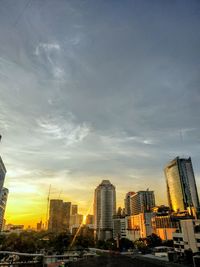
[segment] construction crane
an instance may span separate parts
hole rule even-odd
[[[48,219],[49,205],[50,198],[51,188],[51,184],[50,184],[47,198],[47,204],[46,217],[46,231],[48,228]]]

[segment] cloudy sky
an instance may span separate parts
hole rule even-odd
[[[46,202],[49,187],[51,183],[51,197],[63,199],[78,204],[82,213],[91,208],[94,188],[104,179],[109,179],[116,186],[118,203],[122,206],[125,193],[131,190],[135,191],[149,188],[155,191],[157,202],[167,204],[165,180],[163,172],[164,165],[176,156],[191,156],[198,186],[200,192],[200,14],[200,1],[174,0],[163,1],[157,0],[95,0],[22,0],[18,1],[0,0],[0,132],[3,136],[0,152],[7,169],[5,184],[10,190],[6,216],[8,223],[22,223],[34,225],[38,220],[46,218]]]

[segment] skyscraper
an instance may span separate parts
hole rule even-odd
[[[0,232],[2,229],[4,219],[4,215],[6,207],[7,200],[8,194],[8,189],[3,187],[6,173],[6,169],[4,164],[0,156]],[[0,143],[1,141],[1,134],[0,136]]]
[[[147,190],[145,191],[139,191],[131,196],[131,215],[136,215],[143,212],[150,212],[155,205],[155,200],[154,191],[151,191]]]
[[[63,231],[63,200],[55,199],[51,199],[50,202],[49,219],[48,230],[55,232],[59,232]]]
[[[73,203],[71,210],[71,215],[75,215],[78,214],[78,205],[74,205]]]
[[[190,215],[195,215],[199,209],[199,199],[193,169],[192,162],[190,157],[186,159],[177,157],[167,164],[164,170],[166,178],[168,198],[170,208],[175,212],[184,211],[188,211]]]
[[[109,180],[103,180],[101,184],[95,189],[94,200],[94,219],[96,235],[96,238],[100,240],[106,240],[113,237],[113,217],[116,213],[116,196],[115,187],[111,184]]]
[[[64,230],[69,229],[70,223],[71,207],[71,202],[64,202],[63,205],[63,228],[66,229]]]
[[[3,187],[5,177],[6,173],[6,169],[4,164],[1,158],[0,156],[0,193]]]
[[[125,197],[124,203],[125,207],[125,214],[129,216],[130,214],[131,216],[131,196],[135,194],[135,192],[128,192]]]
[[[2,229],[4,219],[4,215],[6,207],[7,200],[9,191],[8,190],[7,188],[2,188],[2,190],[0,192],[0,232]]]

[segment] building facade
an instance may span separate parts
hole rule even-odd
[[[4,230],[3,229],[4,223],[4,217],[6,206],[8,194],[8,189],[3,187],[6,173],[6,169],[1,157],[0,155],[0,231]],[[0,136],[0,143],[1,141],[1,134]]]
[[[71,207],[71,215],[79,214],[78,213],[78,205],[73,204]]]
[[[49,218],[48,230],[54,232],[59,232],[63,231],[63,200],[55,199],[51,199],[50,201]]]
[[[129,216],[130,214],[131,216],[131,196],[135,194],[135,192],[128,192],[125,197],[124,203],[125,207],[125,215]]]
[[[146,212],[151,212],[152,208],[155,207],[155,200],[154,191],[151,191],[148,190],[144,191],[139,191],[131,196],[130,205],[131,203],[131,215],[135,215]]]
[[[111,184],[109,180],[103,180],[101,184],[95,189],[94,200],[94,214],[95,234],[97,239],[100,240],[106,240],[113,237],[113,217],[116,213],[116,194],[115,187]]]
[[[3,229],[4,221],[4,217],[6,206],[8,195],[9,192],[7,188],[2,188],[2,190],[0,192],[0,231],[4,230]]]
[[[153,215],[153,213],[151,212],[143,212],[136,215],[127,216],[126,219],[126,237],[131,240],[134,241],[140,238],[145,238],[153,233],[153,230],[151,222]]]
[[[0,192],[3,188],[4,182],[6,173],[6,169],[1,157],[0,158]]]
[[[70,225],[71,208],[71,202],[63,202],[63,228],[65,229],[69,229]]]
[[[187,211],[192,215],[197,216],[199,212],[199,199],[196,184],[191,158],[186,158],[188,159],[182,158],[177,157],[165,166],[164,170],[166,179],[168,199],[169,205],[174,212]]]
[[[186,220],[181,220],[180,223],[180,229],[173,233],[173,239],[174,247],[176,252],[184,255],[184,251],[190,249],[191,249],[193,253],[200,252],[200,220],[195,220],[190,219]]]
[[[126,221],[125,217],[118,216],[114,216],[113,219],[113,237],[114,239],[121,238],[126,238]]]

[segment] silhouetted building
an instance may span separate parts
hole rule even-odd
[[[147,190],[145,191],[139,191],[131,196],[131,215],[135,215],[139,214],[143,212],[151,212],[153,207],[155,207],[155,200],[154,191],[151,191]]]
[[[70,218],[70,228],[72,228],[74,226],[78,226],[79,227],[83,222],[83,215],[81,214],[74,214],[76,215],[71,215]]]
[[[116,213],[116,196],[115,187],[111,184],[109,180],[103,180],[101,184],[95,189],[94,200],[94,219],[96,235],[97,239],[102,240],[106,240],[113,237],[113,217]]]
[[[38,233],[39,231],[43,230],[43,225],[41,220],[38,224],[37,222],[37,227],[36,225],[37,228]]]
[[[184,211],[188,211],[192,215],[196,215],[199,210],[199,199],[196,185],[195,178],[193,170],[191,158],[186,159],[177,157],[167,165],[164,170],[166,178],[168,198],[170,208],[175,212]]]
[[[63,231],[63,200],[57,199],[51,199],[50,202],[49,218],[49,222],[48,229],[50,231],[56,232],[60,232]]]
[[[78,213],[78,205],[74,205],[74,203],[71,208],[71,215],[79,214]]]
[[[70,224],[71,208],[71,202],[64,202],[63,205],[63,227],[65,230],[69,229]]]
[[[86,220],[85,224],[88,225],[93,225],[94,223],[94,215],[89,214],[86,216]]]

